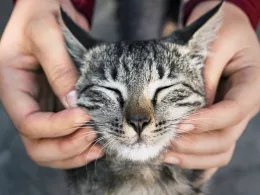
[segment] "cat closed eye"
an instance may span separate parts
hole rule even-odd
[[[124,99],[121,92],[119,92],[121,91],[115,88],[108,87],[102,86],[102,87],[115,93],[116,95],[117,93],[118,98],[117,98],[120,104],[120,107],[123,108],[124,104]]]
[[[177,84],[173,84],[171,85],[165,86],[157,88],[157,90],[155,92],[154,96],[152,100],[154,106],[157,102],[158,96],[158,95],[165,90],[166,90],[176,85]],[[177,90],[176,91],[179,95],[181,91]]]

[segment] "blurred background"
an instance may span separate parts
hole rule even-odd
[[[0,195],[48,195],[67,194],[67,188],[63,171],[39,167],[32,162],[28,157],[18,135],[16,130],[4,110],[0,102]],[[257,115],[250,123],[243,135],[238,142],[232,161],[227,167],[220,169],[218,173],[214,176],[212,184],[210,188],[211,195],[260,195],[260,115]],[[99,0],[95,13],[92,33],[101,37],[106,37],[109,39],[116,39],[117,33],[115,30],[117,24],[111,15],[111,10],[114,10],[113,5],[104,0]],[[9,19],[12,9],[11,0],[0,0],[0,37]],[[260,35],[260,30],[258,30],[258,34]]]

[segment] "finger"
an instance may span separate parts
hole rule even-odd
[[[20,132],[26,136],[33,138],[39,138],[56,137],[70,134],[76,130],[85,123],[89,121],[89,116],[82,110],[78,108],[68,109],[57,113],[47,112],[46,113],[40,112],[40,108],[34,97],[38,95],[38,87],[36,84],[35,79],[38,75],[30,71],[14,70],[6,68],[7,69],[2,69],[0,77],[1,81],[0,91],[1,93],[1,100],[6,110],[14,123],[16,127]],[[9,74],[16,76],[10,78]]]
[[[223,129],[234,125],[238,123],[245,117],[247,113],[243,109],[237,101],[233,100],[224,100],[207,108],[203,109],[192,115],[186,119],[181,123],[186,124],[193,124],[196,128],[193,132],[199,133],[218,129]],[[178,132],[180,133],[184,133],[186,132],[179,128]]]
[[[50,112],[40,112],[38,111],[27,114],[21,121],[18,127],[20,132],[27,137],[32,139],[43,138],[52,138],[72,134],[70,133],[74,132],[84,125],[86,126],[90,119],[86,112],[78,108],[72,108],[68,109],[56,113]]]
[[[187,121],[184,121],[184,123],[192,123],[197,129],[199,131],[203,130],[204,131],[227,128],[227,127],[232,126],[238,123],[249,114],[251,119],[259,110],[259,103],[260,97],[259,93],[255,93],[255,91],[260,91],[260,84],[259,72],[259,68],[249,67],[236,71],[229,79],[230,85],[231,85],[230,89],[226,94],[223,101],[220,102],[198,112],[190,116]]]
[[[215,167],[220,167],[225,166],[230,162],[235,146],[232,146],[227,152],[219,154],[209,155],[192,155],[182,154],[170,152],[166,154],[164,158],[165,158],[164,162],[171,164],[175,164],[180,167],[182,168],[189,169],[209,169]],[[176,163],[176,159],[178,159],[178,163]],[[173,161],[170,159],[174,159]]]
[[[248,121],[248,118],[247,118],[243,120],[243,121],[236,125],[226,129],[220,130],[211,131],[202,133],[193,133],[181,134],[177,139],[172,141],[172,145],[173,151],[177,153],[190,154],[204,154],[202,155],[211,154],[219,154],[227,151],[237,140],[241,135],[245,129],[247,125]]]
[[[70,16],[73,21],[83,29],[86,31],[90,30],[89,29],[89,25],[88,22],[85,17],[76,10],[71,1],[63,0],[60,1],[62,9]]]
[[[75,23],[78,24],[79,24],[79,26],[83,29],[87,31],[89,31],[89,25],[86,19],[83,15],[79,14],[78,13],[75,19]]]
[[[35,80],[35,75],[31,72],[27,71],[14,70],[8,67],[2,67],[0,73],[0,88],[1,100],[7,112],[17,128],[18,128],[21,120],[27,115],[31,113],[39,110],[39,107],[33,96],[38,93],[37,91],[37,87]],[[25,63],[22,60],[21,63]],[[12,77],[9,76],[16,75]]]
[[[101,151],[99,146],[95,146],[91,149],[92,150],[88,149],[78,156],[75,156],[65,160],[56,161],[44,163],[39,163],[39,165],[53,168],[64,169],[68,169],[80,167],[90,163],[91,162],[97,160],[102,157],[103,157],[104,153]]]
[[[213,103],[214,99],[220,79],[224,68],[234,54],[233,50],[227,47],[223,47],[223,43],[222,40],[221,40],[214,42],[211,48],[210,54],[207,58],[205,62],[204,70],[203,71],[204,75],[205,87],[208,105],[210,105]],[[221,56],[221,58],[218,57]]]
[[[96,133],[92,130],[88,129],[82,129],[72,134],[72,135],[60,138],[50,139],[34,140],[30,140],[23,136],[22,135],[22,139],[26,146],[27,150],[27,152],[32,159],[36,162],[44,162],[57,161],[66,159],[79,155],[85,151],[86,150],[92,147],[92,143],[93,143],[96,137]]]
[[[30,33],[30,39],[32,43],[32,51],[39,61],[46,75],[51,86],[55,93],[59,98],[65,107],[69,107],[66,97],[75,87],[78,77],[78,73],[69,56],[67,52],[62,32],[55,18],[54,17],[50,17],[35,21],[32,25]]]
[[[215,41],[210,45],[208,58],[207,57],[203,72],[204,72],[205,87],[206,91],[208,104],[210,105],[213,103],[215,94],[217,89],[220,78],[224,69],[230,61],[235,54],[241,49],[241,42],[236,38],[240,36],[229,36],[234,34],[234,28],[229,28],[230,24],[234,23],[234,15],[224,14],[224,18],[222,22],[222,27],[219,31]],[[188,20],[188,25],[194,21],[198,18],[208,10],[209,10],[213,7],[215,7],[218,2],[208,2],[201,4],[194,9],[191,14]],[[225,12],[229,13],[232,9],[232,13],[236,15],[239,21],[242,18],[233,10],[237,8],[230,4],[225,4],[222,8],[224,13]],[[225,37],[229,37],[228,39]],[[236,23],[239,24],[239,22]]]

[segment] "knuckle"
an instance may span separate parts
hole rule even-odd
[[[40,19],[34,20],[33,20],[29,26],[26,31],[26,36],[28,40],[29,44],[29,47],[35,55],[36,54],[46,53],[46,47],[49,47],[49,44],[50,40],[56,41],[54,42],[57,43],[57,41],[62,42],[63,40],[63,35],[61,29],[60,29],[58,24],[53,17],[47,16],[47,19],[43,19],[44,17]]]
[[[28,153],[29,158],[37,164],[38,164],[42,163],[39,157],[37,148],[32,146],[28,146],[30,147],[26,147],[27,155]]]
[[[227,166],[230,162],[232,158],[233,151],[233,146],[232,149],[232,150],[229,151],[225,153],[225,157],[224,155],[223,159],[221,163],[221,167]]]
[[[28,118],[29,117],[27,117],[23,119],[19,122],[18,122],[16,126],[19,132],[28,138],[32,138],[33,136],[33,132],[32,134],[30,126],[30,122]]]
[[[231,159],[232,158],[226,157],[222,160],[222,161],[220,166],[223,167],[228,165]]]
[[[176,139],[176,140],[171,142],[171,146],[173,146],[171,148],[173,151],[182,152],[184,151],[184,148],[182,142],[183,142],[181,138],[180,138]]]
[[[227,136],[226,139],[224,146],[224,151],[222,152],[229,152],[230,151],[230,147],[231,149],[234,144],[235,142],[236,144],[236,139],[235,138],[231,136]]]
[[[218,135],[218,153],[226,153],[230,148],[230,147],[233,143],[232,137],[226,135],[225,132],[221,131],[223,132],[219,132]]]
[[[216,150],[215,152],[219,154],[225,152],[226,150],[226,137],[224,136],[223,135],[221,131],[220,130],[216,130],[216,132],[214,132],[216,137],[217,142],[216,145]]]
[[[233,124],[233,125],[238,123],[243,119],[245,115],[245,111],[242,109],[243,107],[240,102],[239,102],[235,100],[231,101],[231,105],[233,111],[234,110],[232,114],[234,119]]]
[[[36,17],[28,23],[27,27],[25,32],[27,36],[32,38],[32,40],[37,41],[41,41],[40,38],[44,38],[47,35],[62,35],[61,32],[58,27],[58,24],[54,16],[55,15],[48,14],[42,15],[42,14],[37,17]]]
[[[74,148],[72,146],[73,142],[72,144],[71,140],[69,140],[65,142],[60,142],[59,144],[59,148],[62,153],[71,153],[69,152],[73,151]]]
[[[19,132],[27,138],[31,140],[36,140],[37,138],[37,136],[34,130],[31,126],[31,120],[30,116],[26,116],[26,117],[22,119],[22,120],[18,122],[16,126]]]
[[[214,83],[213,80],[212,82],[210,77],[207,77],[207,80],[210,81],[207,85],[206,83],[206,94],[207,94],[209,98],[208,99],[208,103],[211,104],[214,100],[214,96],[216,92],[216,86],[209,83]]]
[[[221,154],[226,152],[227,151],[227,147],[223,144],[219,143],[218,145],[217,154]]]
[[[47,73],[49,76],[49,81],[52,86],[59,86],[60,89],[60,85],[65,86],[70,86],[71,84],[71,80],[67,78],[74,78],[75,74],[75,70],[73,66],[70,66],[70,62],[61,62],[59,63],[53,64],[52,68],[53,69],[49,70],[49,74]],[[74,83],[73,84],[74,86]]]
[[[178,165],[178,167],[186,169],[194,169],[195,167],[193,164],[189,163],[184,160],[180,161],[180,163]]]
[[[49,163],[42,161],[37,160],[33,160],[38,166],[45,167],[50,167],[49,164]]]
[[[85,124],[90,121],[90,118],[85,111],[81,109],[78,109],[74,111],[76,113],[72,115],[77,117],[74,117],[72,122],[74,125],[79,127]]]
[[[82,150],[84,147],[84,145],[80,143],[80,138],[76,139],[70,138],[68,139],[67,139],[59,143],[59,147],[61,152],[67,154],[75,154],[80,152],[80,148]],[[86,142],[85,147],[87,144]]]

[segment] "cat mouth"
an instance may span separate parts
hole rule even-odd
[[[138,139],[132,146],[132,148],[145,148],[149,147],[141,138],[140,140]]]
[[[158,156],[160,153],[162,149],[160,146],[156,145],[149,145],[142,140],[138,140],[130,146],[128,145],[122,145],[118,151],[119,156],[120,156],[125,159],[132,160],[130,161],[143,162],[148,161]]]
[[[134,141],[133,145],[141,145],[145,144],[146,145],[145,141],[140,135],[135,142]]]

